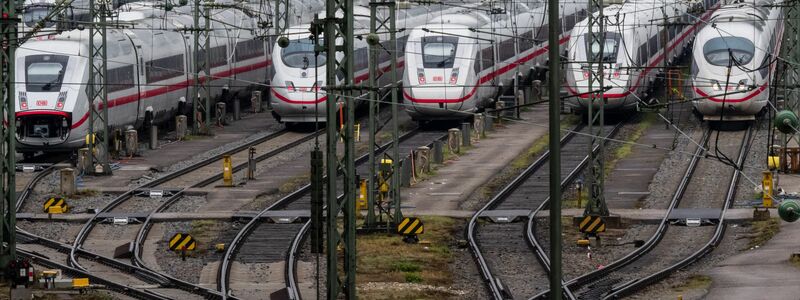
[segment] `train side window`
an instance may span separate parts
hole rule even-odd
[[[123,90],[133,88],[135,84],[134,79],[134,74],[133,65],[130,65],[121,67],[107,70],[107,80],[108,86],[107,88],[109,93]]]
[[[156,82],[176,77],[183,76],[184,72],[184,60],[183,55],[176,55],[168,57],[153,60],[146,63],[147,69],[146,79],[148,83]]]
[[[655,55],[657,53],[658,49],[658,39],[659,41],[658,35],[654,35],[656,36],[651,37],[648,43],[649,47],[649,52],[651,55]]]
[[[494,66],[494,51],[493,46],[488,46],[490,47],[484,48],[481,52],[482,66],[483,70],[490,69]]]
[[[361,49],[357,49],[354,53],[355,59],[354,64],[354,68],[356,71],[361,70],[367,69],[368,65],[368,57],[367,48],[359,48]]]
[[[523,52],[533,48],[534,44],[533,35],[533,31],[531,30],[520,35],[519,44],[520,52]]]
[[[542,41],[543,42],[547,42],[548,40],[548,32],[549,34],[548,28],[548,24],[543,24],[542,26],[537,28],[536,40]]]
[[[576,14],[573,13],[565,17],[565,24],[563,30],[563,32],[567,32],[571,30],[574,26],[576,23]]]
[[[259,40],[249,40],[237,43],[235,47],[235,58],[237,62],[257,57],[264,55],[264,48],[263,41]]]
[[[508,39],[500,43],[498,51],[499,53],[499,57],[500,61],[505,61],[514,57],[516,53],[515,54],[514,40],[516,40],[512,38],[508,38]]]
[[[644,67],[646,64],[648,59],[647,44],[644,44],[639,47],[638,52],[638,65]]]
[[[482,69],[481,68],[481,55],[482,51],[478,50],[477,50],[475,54],[475,59],[473,62],[473,68],[476,75],[479,74]],[[480,45],[479,44],[475,44],[475,47],[479,49]]]

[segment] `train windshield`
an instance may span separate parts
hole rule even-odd
[[[608,62],[612,63],[617,61],[617,55],[621,38],[620,34],[612,32],[606,32],[604,43],[602,43],[596,40],[592,40],[588,33],[583,36],[589,56],[584,58],[588,60],[594,58],[594,61],[600,60],[603,62]]]
[[[27,27],[34,27],[37,22],[45,18],[48,14],[50,12],[51,6],[43,6],[38,5],[26,7],[23,16],[23,21]],[[51,21],[47,21],[44,26],[47,27],[52,27],[54,23]]]
[[[56,55],[33,55],[25,57],[25,74],[26,90],[29,92],[40,92],[59,91],[61,87],[68,60],[68,56]]]
[[[424,37],[422,41],[423,68],[452,68],[455,60],[456,51],[458,43],[458,37],[453,37],[436,36],[434,37]]]
[[[718,66],[724,66],[742,64],[746,64],[750,62],[754,56],[755,48],[754,44],[746,38],[730,36],[726,36],[724,37],[718,37],[708,40],[703,47],[703,52],[706,59],[710,64]],[[735,61],[729,59],[734,57]]]
[[[315,57],[314,52],[314,42],[309,39],[299,39],[297,40],[291,40],[288,46],[281,50],[283,63],[289,67],[306,69],[310,67],[324,66],[326,62],[326,57],[324,53],[321,53]],[[320,44],[325,42],[321,39],[319,40]]]

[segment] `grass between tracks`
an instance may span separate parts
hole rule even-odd
[[[769,220],[761,221],[753,221],[748,224],[751,226],[750,230],[750,234],[748,235],[749,239],[746,249],[750,249],[761,246],[764,244],[777,234],[780,230],[780,220],[777,218],[770,218]]]
[[[632,154],[635,145],[628,143],[611,142],[607,147],[610,151],[606,152],[605,157],[604,176],[608,179],[615,168],[618,162]],[[647,129],[657,121],[657,115],[654,113],[645,113],[634,127],[627,133],[622,133],[625,142],[635,142],[639,140]],[[588,186],[584,185],[580,191],[570,188],[564,191],[566,196],[562,203],[562,207],[567,208],[580,208],[584,206],[588,198],[589,200]]]
[[[530,147],[510,162],[510,167],[491,179],[477,191],[485,198],[491,197],[494,193],[507,184],[515,177],[529,166],[538,158],[540,154],[547,150],[549,143],[549,135],[545,134],[534,142]],[[576,115],[569,115],[562,118],[561,123],[562,136],[567,132],[563,131],[569,129],[580,121],[580,117]]]
[[[359,296],[364,299],[438,299],[454,296],[445,288],[452,284],[452,276],[449,265],[453,260],[450,246],[456,243],[454,236],[459,236],[459,220],[445,217],[424,216],[420,217],[425,226],[425,233],[420,236],[420,244],[405,244],[400,235],[380,233],[359,236],[357,245],[358,261],[357,276],[359,292]]]
[[[684,281],[681,284],[672,286],[673,291],[677,293],[684,293],[688,291],[695,290],[704,290],[709,288],[712,282],[712,277],[705,275],[699,275],[695,274],[691,275]]]

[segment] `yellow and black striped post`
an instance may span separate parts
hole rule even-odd
[[[593,234],[601,232],[605,232],[606,228],[603,218],[601,216],[593,215],[586,215],[581,221],[579,225],[579,230],[584,233],[589,234]]]
[[[424,233],[424,226],[423,222],[419,219],[414,217],[405,217],[397,226],[397,233],[404,235],[403,241],[410,243],[415,243],[419,241],[417,235]]]
[[[169,249],[173,251],[191,251],[196,249],[196,242],[190,234],[182,233],[177,233],[169,240]]]
[[[43,209],[45,213],[66,213],[68,209],[67,204],[64,198],[58,197],[51,197],[43,204]]]

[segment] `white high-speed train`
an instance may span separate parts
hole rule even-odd
[[[692,70],[692,89],[696,98],[693,102],[695,108],[705,120],[716,121],[753,120],[758,113],[762,111],[769,101],[770,83],[777,64],[776,59],[780,50],[784,28],[784,19],[781,0],[758,0],[756,1],[738,1],[724,6],[712,15],[709,26],[700,31],[695,42]]]
[[[171,119],[179,106],[180,99],[186,99],[190,105],[196,94],[193,90],[195,64],[192,33],[181,30],[193,27],[192,7],[178,7],[168,12],[142,4],[143,9],[132,9],[119,13],[119,20],[136,23],[131,29],[108,29],[107,38],[108,71],[106,80],[108,95],[108,130],[132,125],[138,127],[142,125],[147,110],[152,110],[155,123]],[[27,156],[37,151],[51,152],[75,150],[83,146],[88,133],[89,105],[86,88],[89,70],[88,60],[89,50],[88,30],[73,30],[41,40],[32,40],[22,45],[16,52],[16,94],[17,150]],[[212,33],[210,43],[212,96],[220,95],[225,86],[232,96],[264,85],[270,63],[268,44],[242,28],[256,28],[258,19],[253,15],[237,8],[213,9]],[[201,81],[208,77],[200,72]]]
[[[415,120],[461,119],[492,104],[489,100],[500,93],[500,86],[509,86],[517,74],[529,71],[530,67],[546,64],[548,26],[546,5],[532,8],[520,4],[481,11],[467,11],[457,14],[442,15],[421,26],[414,28],[409,36],[406,48],[406,69],[403,76],[403,93],[406,112]],[[560,45],[565,42],[575,24],[586,16],[587,1],[583,0],[560,1]]]
[[[313,41],[310,37],[310,23],[291,27],[285,35],[289,40],[288,46],[284,48],[275,45],[273,59],[275,74],[272,81],[273,85],[271,89],[272,96],[270,101],[273,116],[280,122],[291,123],[326,122],[326,110],[324,102],[328,99],[324,91],[319,88],[326,86],[326,57],[324,53],[315,57]],[[379,87],[390,85],[390,51],[397,48],[398,60],[398,80],[404,66],[402,53],[409,33],[403,28],[412,28],[426,23],[437,15],[455,12],[474,5],[458,2],[456,6],[442,5],[415,6],[403,9],[397,9],[396,22],[398,30],[396,34],[396,48],[391,46],[388,33],[381,31],[378,35],[385,51],[378,53],[378,64],[381,74],[377,79]],[[358,83],[368,79],[369,54],[366,39],[355,39],[354,82]],[[369,32],[369,7],[357,5],[355,9],[355,36],[366,36]],[[337,57],[341,58],[343,54],[339,53]]]
[[[584,113],[591,98],[589,87],[590,72],[597,72],[598,65],[593,66],[594,70],[588,70],[588,59],[593,57],[602,59],[604,69],[602,89],[596,81],[592,87],[593,92],[604,89],[604,101],[595,101],[593,107],[597,109],[604,104],[606,110],[634,110],[641,100],[645,100],[646,94],[658,76],[663,73],[662,66],[674,64],[676,58],[687,49],[696,33],[710,17],[714,10],[719,7],[718,0],[707,0],[693,4],[682,1],[668,1],[664,3],[655,1],[643,0],[626,2],[621,5],[612,5],[604,8],[605,22],[605,41],[601,52],[599,43],[589,45],[588,19],[576,25],[568,44],[568,63],[566,67],[566,89],[573,98],[565,103]],[[592,32],[598,32],[599,28],[595,27]]]
[[[60,0],[25,0],[23,6],[21,28],[20,32],[22,33],[35,26],[35,24],[46,17],[55,7]],[[65,23],[58,27],[64,30],[74,29],[78,24],[82,24],[86,25],[91,19],[89,8],[89,0],[72,0],[69,6],[63,9],[62,16]],[[124,0],[111,0],[109,3],[111,8],[115,9],[120,5],[126,2],[131,2]],[[44,29],[51,29],[57,26],[56,20],[51,20],[43,24]]]

